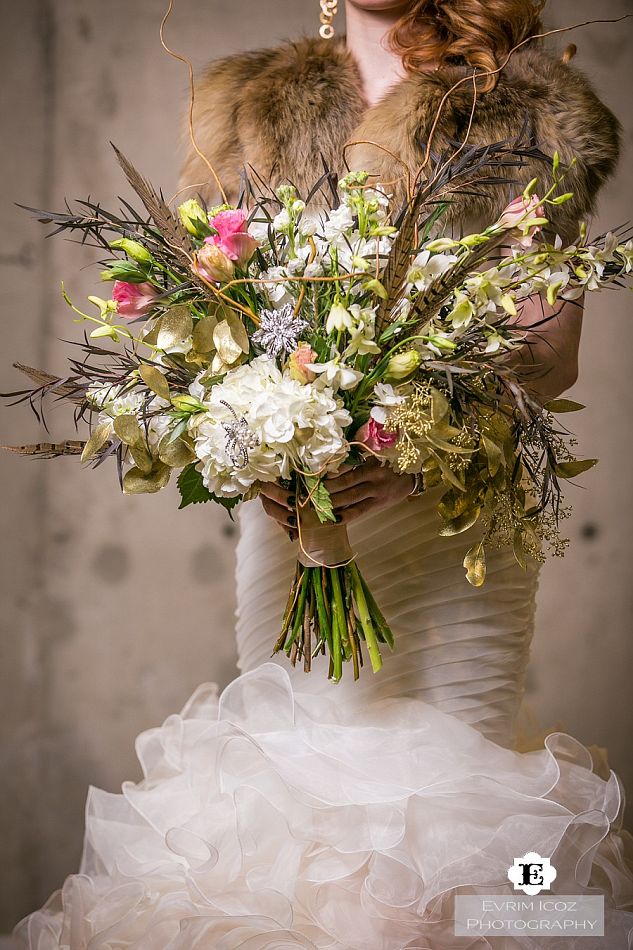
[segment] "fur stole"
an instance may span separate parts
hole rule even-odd
[[[459,65],[445,66],[435,73],[412,76],[396,84],[377,105],[367,109],[356,62],[341,38],[331,41],[307,38],[275,48],[237,54],[210,64],[197,84],[194,126],[198,146],[214,166],[231,201],[238,200],[241,170],[275,185],[290,180],[304,197],[326,168],[341,176],[347,168],[366,168],[384,182],[402,181],[403,161],[414,174],[422,159],[431,127],[443,96],[467,71]],[[468,141],[477,145],[515,139],[525,127],[528,139],[550,157],[557,149],[564,164],[576,160],[563,186],[575,199],[559,207],[554,225],[563,235],[575,235],[578,219],[591,214],[599,188],[614,170],[619,153],[620,125],[580,72],[531,46],[515,53],[503,71],[496,89],[478,97]],[[530,159],[525,167],[510,170],[521,185],[484,187],[454,196],[452,217],[492,219],[531,178],[538,177],[542,194],[549,179],[549,163]],[[451,94],[443,109],[432,144],[436,153],[464,139],[472,115],[472,84],[466,82]],[[210,179],[209,171],[189,143],[179,187],[189,186],[211,204],[221,199]],[[349,146],[353,142],[375,143]]]

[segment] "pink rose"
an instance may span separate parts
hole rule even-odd
[[[245,213],[239,209],[221,211],[212,218],[210,224],[218,233],[204,239],[206,242],[215,244],[233,261],[240,267],[244,267],[251,258],[258,245],[256,240],[248,233]]]
[[[146,313],[150,310],[158,293],[150,283],[133,283],[115,280],[112,292],[112,298],[117,304],[117,312],[122,316],[128,318],[134,318]]]
[[[304,384],[312,381],[316,378],[316,374],[306,366],[315,362],[318,358],[316,352],[306,343],[299,343],[297,349],[290,356],[288,362],[290,377]]]
[[[370,450],[378,454],[384,453],[395,446],[397,439],[397,432],[393,431],[387,430],[383,424],[370,417],[370,419],[356,432],[355,441],[361,442]]]
[[[522,194],[513,200],[506,208],[497,222],[497,227],[510,230],[518,229],[522,236],[518,243],[527,248],[531,246],[534,234],[540,230],[540,225],[529,223],[533,218],[545,218],[545,208],[540,204],[541,199],[536,194],[527,199]]]

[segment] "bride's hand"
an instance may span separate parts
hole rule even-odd
[[[414,484],[413,475],[396,473],[389,467],[371,458],[355,467],[326,477],[326,482],[339,523],[347,524],[370,512],[387,508],[400,502],[410,494]],[[296,499],[292,493],[274,482],[261,483],[260,496],[265,512],[277,522],[293,540],[297,538]]]
[[[334,508],[340,522],[347,524],[370,512],[385,509],[397,504],[409,496],[414,486],[415,480],[413,475],[396,473],[389,465],[381,465],[375,458],[371,457],[359,465],[341,473],[335,473],[327,476],[325,482],[331,495]]]

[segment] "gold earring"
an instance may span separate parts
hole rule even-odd
[[[325,39],[331,39],[334,35],[334,29],[332,21],[337,12],[338,0],[320,0],[320,21],[321,25],[319,31],[320,36]]]

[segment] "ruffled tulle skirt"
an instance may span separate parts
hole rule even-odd
[[[498,746],[467,724],[416,698],[382,699],[361,710],[337,702],[335,688],[325,695],[304,694],[281,665],[267,662],[235,679],[219,696],[215,684],[200,685],[180,714],[139,735],[135,744],[145,779],[124,784],[120,795],[91,788],[87,800],[84,854],[79,874],[70,876],[42,909],[22,921],[15,930],[32,948],[134,948],[138,950],[281,950],[285,948],[330,948],[338,950],[449,950],[453,948],[623,950],[633,947],[633,876],[627,861],[633,839],[621,829],[624,794],[614,772],[607,781],[593,771],[590,752],[570,735],[551,733],[541,750],[522,754]],[[506,870],[528,850],[550,857],[558,872],[553,893],[605,895],[605,938],[454,937],[453,900],[454,894],[513,894]]]

